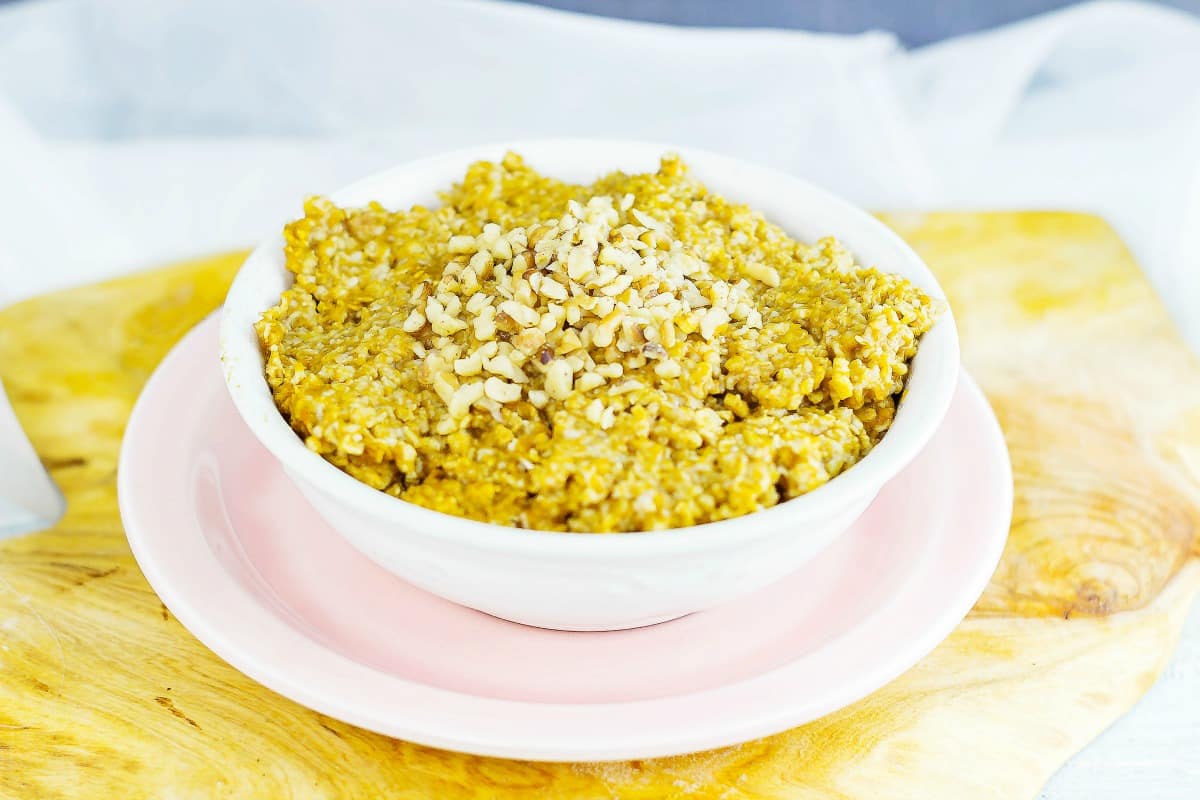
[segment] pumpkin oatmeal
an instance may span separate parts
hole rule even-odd
[[[665,156],[657,173],[607,175],[585,187],[538,174],[514,153],[497,163],[479,162],[443,196],[441,208],[340,208],[324,198],[309,199],[302,217],[285,227],[286,264],[295,282],[256,324],[276,405],[310,449],[372,487],[428,508],[487,522],[544,530],[615,532],[679,527],[738,516],[777,504],[820,486],[861,459],[887,431],[920,336],[935,322],[934,303],[902,277],[861,266],[831,237],[812,244],[795,241],[757,212],[707,191],[677,157]]]

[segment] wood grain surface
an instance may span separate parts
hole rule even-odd
[[[884,217],[925,256],[945,286],[958,318],[966,363],[988,394],[1004,427],[1016,474],[1016,515],[1001,566],[971,615],[929,658],[874,695],[825,719],[745,745],[685,757],[602,764],[538,764],[465,756],[385,738],[317,714],[264,689],[219,660],[180,626],[143,580],[124,539],[116,506],[115,471],[121,431],[140,387],[173,342],[219,304],[240,257],[231,254],[28,301],[0,313],[0,373],[18,416],[69,502],[67,515],[55,529],[0,544],[0,797],[243,798],[490,798],[495,797],[666,798],[1031,798],[1056,768],[1134,703],[1163,670],[1200,581],[1197,534],[1200,492],[1200,370],[1120,240],[1101,220],[1081,214],[1013,212]]]

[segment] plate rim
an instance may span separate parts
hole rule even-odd
[[[680,695],[611,703],[550,703],[482,697],[413,682],[365,665],[329,649],[261,605],[220,563],[205,542],[206,559],[187,562],[187,573],[179,574],[155,547],[155,538],[144,518],[148,505],[133,499],[141,494],[130,485],[137,470],[136,452],[157,399],[179,365],[187,360],[209,340],[212,389],[225,393],[216,353],[219,312],[198,323],[169,351],[145,385],[128,420],[118,462],[117,489],[121,520],[133,555],[152,589],[186,629],[214,654],[262,686],[318,712],[382,734],[425,745],[476,755],[544,761],[602,761],[669,756],[703,751],[771,735],[832,713],[888,684],[920,661],[951,633],[978,599],[998,564],[1008,534],[1013,498],[1011,463],[999,424],[979,387],[962,368],[954,402],[975,405],[989,460],[999,473],[991,489],[1004,518],[979,527],[987,533],[978,562],[919,635],[825,693],[806,702],[780,700],[780,692],[822,654],[848,656],[888,609],[875,609],[857,624],[816,651],[748,679]],[[754,697],[770,697],[751,713],[701,715],[698,720],[647,727],[644,720],[670,720],[672,712],[695,718],[698,706],[734,708]],[[272,662],[269,641],[306,654],[310,661]],[[200,578],[216,581],[201,602],[190,596],[188,586]],[[889,601],[915,590],[907,579]],[[365,689],[392,691],[384,704]],[[202,406],[212,394],[194,390],[193,401]],[[928,562],[932,548],[927,548],[916,562]],[[334,669],[336,685],[321,670]],[[193,382],[204,372],[190,371]]]

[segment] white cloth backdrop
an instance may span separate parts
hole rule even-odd
[[[85,282],[169,259],[253,243],[299,209],[299,200],[396,161],[455,146],[527,136],[582,134],[654,139],[708,147],[802,174],[870,208],[904,210],[967,208],[1059,208],[1094,211],[1106,216],[1130,244],[1193,345],[1200,341],[1200,20],[1141,3],[1091,3],[997,30],[906,53],[889,33],[835,36],[776,31],[678,29],[600,19],[492,2],[319,2],[315,0],[208,0],[200,2],[41,0],[0,8],[0,305],[59,286]],[[1183,648],[1189,659],[1126,721],[1057,778],[1049,796],[1105,796],[1127,780],[1133,796],[1196,796],[1200,789],[1200,624],[1194,619]]]

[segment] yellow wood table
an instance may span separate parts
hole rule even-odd
[[[0,544],[0,798],[514,797],[747,798],[1031,798],[1059,765],[1133,704],[1163,669],[1200,580],[1196,531],[1200,482],[1200,367],[1180,339],[1126,249],[1102,220],[1058,212],[885,216],[930,262],[958,314],[965,361],[997,410],[1012,455],[1016,482],[1015,516],[1003,562],[970,616],[936,651],[891,685],[828,718],[755,742],[692,756],[605,764],[541,764],[464,756],[389,739],[322,716],[262,688],[215,657],[175,621],[142,578],[124,539],[116,506],[115,469],[121,430],[141,386],[165,351],[191,326],[219,304],[240,257],[231,254],[37,299],[0,312],[0,372],[18,416],[70,505],[55,529]]]

